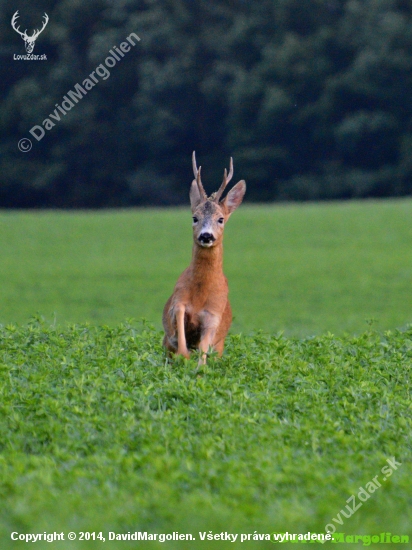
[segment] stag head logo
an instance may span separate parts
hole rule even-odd
[[[35,45],[35,41],[46,26],[49,20],[49,16],[45,13],[43,17],[44,19],[42,28],[40,30],[34,29],[32,36],[27,36],[27,29],[23,32],[19,31],[19,27],[20,26],[16,27],[16,22],[19,16],[17,11],[16,11],[11,21],[12,28],[19,34],[20,34],[25,43],[25,48],[28,54],[32,53]]]

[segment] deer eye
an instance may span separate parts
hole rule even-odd
[[[193,219],[193,223],[195,224],[198,223],[198,219],[195,215],[192,219]]]
[[[223,218],[219,218],[218,221],[219,224],[223,224],[224,222],[224,218],[222,217]]]

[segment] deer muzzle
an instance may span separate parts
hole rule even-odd
[[[199,235],[198,240],[201,245],[206,247],[210,246],[214,243],[216,239],[212,233],[208,232],[203,232]]]

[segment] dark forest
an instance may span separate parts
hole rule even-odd
[[[206,189],[212,191],[220,181],[232,155],[236,175],[248,181],[248,201],[323,200],[410,195],[412,191],[412,4],[406,0],[262,0],[253,3],[242,0],[95,0],[38,1],[0,4],[0,129],[0,208],[91,208],[186,204],[191,177],[191,153],[195,149]],[[18,8],[16,27],[30,35],[42,26],[45,12],[50,20],[36,40],[32,54],[38,59],[21,59],[27,53],[23,39],[10,22]],[[30,152],[19,151],[18,142],[28,138],[33,143]],[[122,47],[133,32],[140,39],[128,48]],[[87,92],[69,100],[77,84]],[[40,140],[29,131],[35,127],[44,128]]]

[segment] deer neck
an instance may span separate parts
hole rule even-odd
[[[204,284],[208,282],[213,283],[215,278],[223,274],[223,245],[221,241],[220,243],[213,247],[209,248],[204,248],[194,243],[193,247],[191,267],[192,267],[192,278],[194,283],[200,283]]]

